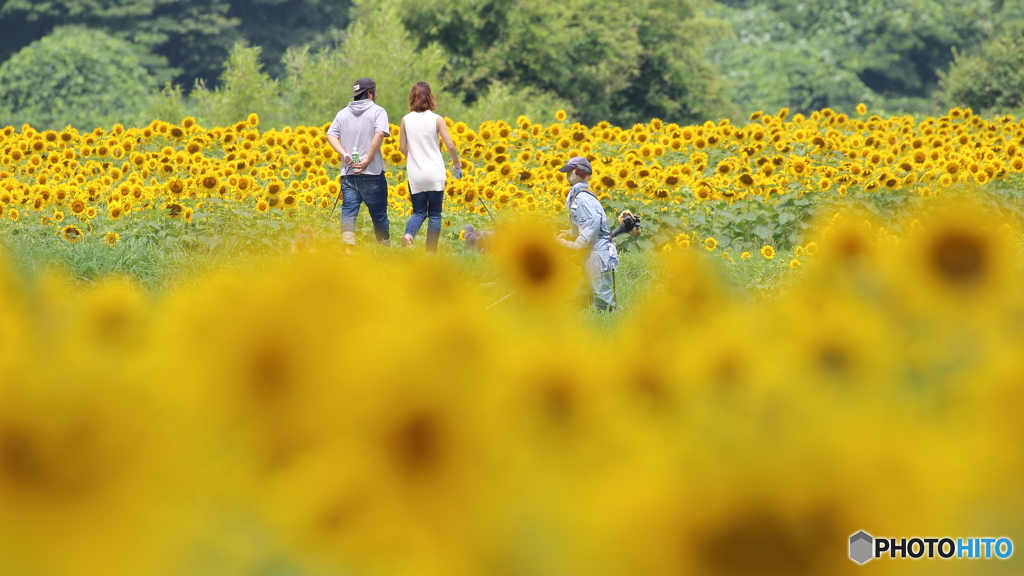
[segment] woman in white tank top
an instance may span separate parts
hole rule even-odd
[[[429,219],[427,229],[427,251],[436,251],[441,227],[442,206],[446,181],[446,170],[440,147],[439,141],[443,140],[448,150],[455,170],[461,169],[461,163],[456,149],[443,118],[435,113],[436,105],[430,86],[423,81],[413,85],[409,98],[410,112],[402,119],[400,135],[400,150],[406,156],[409,191],[413,207],[413,213],[407,224],[402,244],[411,248],[414,239],[424,221]]]

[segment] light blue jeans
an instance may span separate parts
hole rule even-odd
[[[444,196],[444,191],[425,191],[410,195],[413,208],[413,212],[406,226],[405,234],[415,238],[424,221],[428,219],[426,242],[426,250],[436,253],[441,227],[442,208]]]

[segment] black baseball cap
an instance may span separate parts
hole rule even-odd
[[[353,97],[359,96],[367,91],[375,90],[376,84],[371,78],[360,78],[355,83],[353,87]]]
[[[567,173],[574,169],[579,169],[588,174],[592,174],[592,168],[590,163],[586,158],[577,156],[570,159],[566,164],[566,165],[559,169],[560,172]]]

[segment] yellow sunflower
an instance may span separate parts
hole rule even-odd
[[[75,243],[79,241],[83,238],[83,233],[81,229],[74,225],[67,225],[61,231],[61,235],[63,239],[71,243]]]
[[[175,196],[179,195],[183,193],[185,189],[185,183],[182,179],[175,178],[168,182],[166,186],[167,191],[171,194]]]

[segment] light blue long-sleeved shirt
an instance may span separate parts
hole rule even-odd
[[[617,251],[612,240],[605,213],[601,203],[590,190],[587,182],[581,182],[571,187],[566,200],[566,206],[569,212],[571,225],[570,238],[561,241],[564,246],[577,250],[589,249],[591,253],[600,264],[593,272],[600,273],[614,269],[617,265]]]

